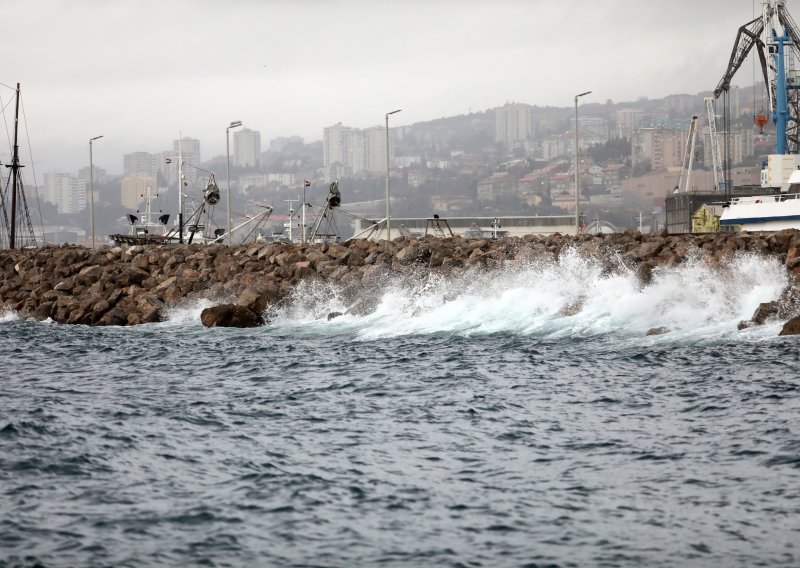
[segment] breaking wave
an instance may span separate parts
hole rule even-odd
[[[299,286],[286,306],[273,314],[271,326],[295,332],[349,333],[362,340],[411,335],[447,333],[465,336],[499,333],[552,337],[589,337],[607,334],[640,337],[655,328],[685,337],[710,337],[738,333],[736,326],[740,321],[750,319],[759,303],[776,300],[789,281],[785,269],[777,260],[744,254],[717,268],[699,254],[681,265],[655,268],[650,284],[642,284],[633,268],[622,266],[610,272],[600,259],[585,259],[575,251],[569,251],[557,260],[470,274],[456,279],[428,273],[416,278],[388,278],[370,287],[359,288],[355,296],[345,287],[313,282]],[[371,304],[375,311],[356,315],[364,304]],[[344,314],[329,320],[329,314]]]
[[[318,281],[303,281],[280,307],[267,313],[270,324],[255,333],[298,334],[312,336],[342,336],[365,341],[394,337],[441,334],[465,337],[504,333],[556,339],[604,336],[643,338],[651,329],[663,332],[647,339],[653,341],[730,337],[775,337],[778,323],[738,331],[738,322],[750,319],[760,303],[776,300],[789,282],[786,270],[778,260],[752,254],[741,254],[719,267],[699,254],[678,265],[656,267],[648,284],[641,283],[635,268],[620,263],[610,271],[608,259],[582,257],[576,250],[569,250],[556,260],[535,262],[487,271],[474,271],[455,278],[423,271],[413,276],[387,274],[368,284],[344,285]],[[181,329],[199,327],[202,310],[215,304],[210,300],[197,300],[166,309],[164,322],[135,327]],[[0,324],[20,319],[13,310],[0,311]]]

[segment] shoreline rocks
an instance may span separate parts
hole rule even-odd
[[[222,304],[204,309],[201,313],[201,321],[204,326],[209,327],[227,327],[248,328],[261,326],[266,323],[260,312],[257,312],[247,307],[235,304]]]
[[[788,230],[769,233],[714,233],[698,235],[643,235],[635,231],[608,235],[503,237],[499,239],[421,238],[400,237],[390,242],[358,240],[341,243],[306,244],[258,243],[230,247],[222,245],[143,245],[103,247],[94,249],[68,245],[0,251],[0,310],[15,310],[21,317],[84,325],[134,325],[159,321],[167,309],[187,301],[208,300],[229,307],[207,320],[217,325],[249,321],[284,301],[299,283],[312,281],[339,285],[350,314],[369,308],[372,299],[364,292],[388,274],[410,276],[424,272],[452,276],[555,260],[568,251],[599,260],[608,272],[624,267],[635,271],[642,286],[648,285],[658,267],[678,265],[699,254],[711,266],[720,266],[742,251],[775,258],[785,265],[791,282],[778,301],[760,307],[750,322],[742,322],[743,328],[776,319],[787,320],[800,315],[800,231]]]

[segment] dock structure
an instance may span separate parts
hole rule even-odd
[[[393,228],[397,227],[400,235],[419,237],[429,234],[441,236],[458,236],[470,238],[500,236],[550,235],[558,233],[563,235],[575,234],[575,219],[573,215],[560,215],[554,216],[458,217],[392,218]],[[357,219],[354,222],[354,234],[366,233],[369,227],[381,222]],[[367,237],[371,240],[379,240],[386,237],[383,231],[375,231]],[[436,232],[437,226],[445,230]]]

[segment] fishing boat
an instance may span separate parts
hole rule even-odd
[[[144,195],[145,201],[145,208],[143,213],[137,211],[140,215],[129,214],[126,216],[130,226],[128,235],[115,234],[109,236],[117,244],[160,244],[171,242],[174,237],[169,234],[167,228],[167,223],[169,222],[170,214],[162,214],[158,217],[158,221],[153,220],[152,200],[158,196],[152,192],[152,188],[148,185]]]
[[[145,196],[145,209],[141,217],[132,214],[126,215],[131,226],[128,235],[115,234],[109,236],[117,244],[179,244],[183,243],[216,244],[224,244],[229,233],[222,227],[211,228],[210,217],[207,213],[207,206],[212,206],[219,202],[220,194],[212,173],[203,194],[202,202],[188,218],[185,224],[181,222],[182,214],[179,218],[179,224],[170,229],[166,228],[170,218],[170,214],[162,214],[154,221],[151,202],[156,197],[148,186]],[[244,237],[237,239],[238,243],[246,242],[258,236],[257,230],[269,217],[273,209],[270,205],[262,205],[263,211],[250,217],[231,230],[231,237],[235,232],[251,225],[249,232]]]

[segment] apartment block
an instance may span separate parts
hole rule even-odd
[[[233,161],[235,166],[240,167],[257,167],[260,165],[261,145],[261,139],[260,132],[246,128],[234,132],[233,137]]]
[[[55,172],[45,173],[44,179],[45,183],[44,199],[49,202],[57,206],[59,214],[71,214],[80,212],[85,210],[88,206],[87,198],[88,194],[86,180],[80,178],[74,175],[70,174]]]
[[[134,152],[123,155],[123,172],[124,176],[134,176],[141,175],[155,177],[160,165],[161,158],[160,154],[153,154],[146,152]]]
[[[722,133],[718,133],[717,137],[722,161],[724,161],[728,155],[732,164],[739,164],[744,163],[746,159],[755,155],[755,133],[753,129],[746,129],[740,131],[732,132],[729,137]],[[710,134],[707,129],[702,135],[703,148],[705,149],[703,157],[703,164],[708,167],[712,167],[712,154],[710,150]],[[730,154],[727,154],[726,145],[729,141],[730,147]]]
[[[195,168],[201,164],[200,141],[197,139],[184,137],[179,140],[173,141],[172,153],[165,153],[167,157],[163,160],[166,165],[165,173],[167,178],[174,182],[177,178],[177,169],[178,155],[182,156],[183,164],[183,175],[189,183],[193,182],[203,173]],[[168,158],[172,163],[166,164]]]
[[[140,205],[144,203],[149,188],[152,197],[157,196],[157,190],[155,187],[155,180],[154,176],[136,175],[124,177],[121,183],[121,203],[124,208],[132,210],[136,210],[140,209]]]
[[[533,107],[523,103],[507,103],[506,105],[494,109],[495,117],[495,141],[506,145],[511,146],[518,142],[534,139]]]
[[[619,110],[615,112],[616,126],[614,134],[616,138],[631,138],[634,130],[638,128],[639,124],[644,115],[643,109],[633,108]]]
[[[635,131],[632,140],[633,155],[634,163],[640,163],[645,160],[650,162],[652,169],[677,166],[682,164],[685,146],[689,131],[683,130],[673,130],[660,126],[650,128],[641,128]]]
[[[366,129],[355,129],[338,123],[323,130],[323,154],[325,177],[327,182],[333,181],[341,177],[357,174],[361,172],[385,172],[387,155],[385,127],[377,126]],[[394,129],[389,130],[389,160],[391,165],[394,158]]]

